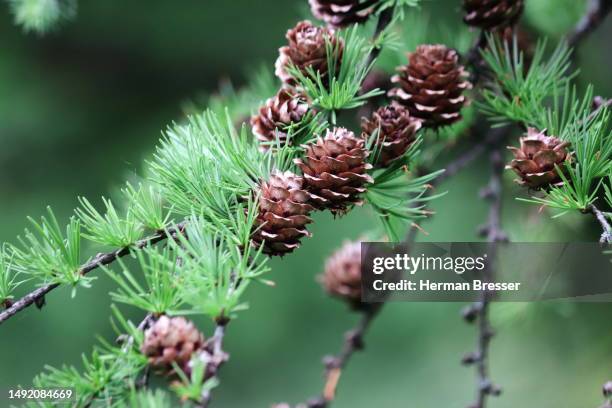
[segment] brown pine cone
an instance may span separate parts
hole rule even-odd
[[[259,200],[259,213],[256,220],[257,230],[253,233],[252,240],[256,247],[263,245],[263,252],[271,256],[277,255],[282,256],[293,251],[300,246],[300,241],[302,237],[311,235],[304,226],[312,221],[308,215],[314,208],[310,203],[312,199],[311,194],[303,189],[303,178],[289,172],[274,172],[268,180],[260,183]]]
[[[339,28],[348,26],[357,23],[361,23],[365,21],[374,13],[377,0],[367,0],[363,1],[357,0],[308,0],[313,14],[316,18],[322,20],[330,26],[334,28]]]
[[[362,127],[362,138],[367,141],[371,138],[375,131],[379,131],[374,144],[377,148],[371,147],[372,151],[378,151],[378,156],[376,160],[376,165],[380,167],[386,167],[393,161],[398,159],[404,155],[410,146],[416,139],[416,134],[422,125],[421,121],[411,117],[409,111],[401,105],[394,102],[389,105],[380,108],[372,114],[371,118],[362,118],[361,129]]]
[[[369,153],[366,149],[364,140],[356,137],[354,133],[344,128],[334,128],[332,131],[328,129],[324,138],[319,137],[316,142],[305,146],[305,159],[296,159],[295,163],[299,166],[303,173],[306,188],[314,195],[313,200],[320,209],[329,208],[335,215],[345,213],[353,205],[363,203],[359,196],[366,191],[365,184],[374,181],[366,172],[373,167],[366,160]]]
[[[552,136],[546,136],[543,132],[539,132],[533,128],[529,128],[526,136],[520,138],[520,148],[508,147],[515,157],[506,168],[514,170],[520,178],[515,180],[518,184],[527,186],[532,189],[538,189],[547,188],[561,182],[561,178],[555,168],[555,164],[562,170],[566,163],[570,161],[571,157],[566,148],[570,144]]]
[[[308,111],[309,106],[303,96],[289,89],[280,89],[276,96],[268,99],[265,104],[259,109],[259,113],[251,118],[252,131],[260,143],[262,149],[266,150],[287,144],[288,135],[286,129],[289,125],[297,123],[301,121]]]
[[[423,120],[425,126],[432,127],[437,127],[451,124],[461,119],[460,111],[467,103],[466,97],[462,95],[465,90],[471,88],[471,84],[467,79],[468,73],[459,62],[459,57],[456,51],[443,45],[422,45],[417,47],[416,51],[408,54],[409,64],[398,68],[399,74],[392,77],[392,82],[398,86],[390,91],[389,95],[408,108],[413,117]]]
[[[337,60],[341,61],[343,49],[343,41],[335,36],[333,31],[327,28],[314,26],[310,21],[301,21],[292,29],[288,30],[286,37],[288,41],[288,46],[284,46],[279,49],[279,56],[275,64],[275,73],[286,85],[294,86],[298,83],[291,75],[288,70],[289,65],[293,65],[298,69],[306,76],[308,76],[307,69],[310,66],[315,72],[319,72],[324,83],[329,80],[326,39],[331,42],[332,46],[338,50]],[[339,69],[340,64],[338,62],[335,69]]]
[[[361,246],[360,242],[345,242],[343,246],[329,257],[326,262],[324,272],[319,278],[325,290],[331,295],[345,300],[354,305],[361,303]]]
[[[521,15],[524,7],[524,0],[463,0],[463,6],[465,11],[464,22],[469,25],[490,31],[494,31],[509,26],[513,25],[517,22]]]
[[[147,357],[151,366],[163,372],[168,374],[173,372],[172,362],[176,363],[182,370],[189,370],[188,365],[194,353],[199,351],[204,346],[204,338],[192,322],[182,317],[169,317],[162,314],[145,332],[144,340],[140,351]]]

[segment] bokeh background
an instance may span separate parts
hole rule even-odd
[[[13,24],[5,3],[0,4],[0,241],[14,241],[26,224],[26,216],[40,216],[50,204],[61,220],[71,215],[79,195],[95,199],[112,193],[129,176],[140,171],[165,126],[182,118],[182,105],[218,89],[220,81],[230,79],[238,85],[261,63],[272,64],[287,29],[305,14],[305,1],[267,0],[200,0],[160,1],[133,0],[129,2],[80,1],[77,18],[44,37],[24,33]],[[229,326],[226,347],[232,357],[221,373],[222,386],[215,391],[215,407],[265,407],[277,401],[299,402],[317,394],[322,386],[321,356],[340,350],[343,334],[357,319],[344,305],[324,295],[315,279],[326,257],[347,238],[356,238],[376,221],[367,211],[359,210],[337,221],[323,214],[312,227],[315,238],[306,241],[301,251],[273,263],[275,287],[253,286],[247,295],[251,308]],[[493,408],[596,408],[601,402],[600,385],[612,376],[612,305],[555,303],[496,305],[492,319],[498,331],[491,348],[492,377],[504,387],[504,396],[491,402]],[[460,366],[459,359],[475,345],[475,330],[459,318],[460,303],[395,303],[387,305],[366,338],[367,350],[355,356],[342,377],[336,407],[466,407],[474,395],[474,370]],[[101,274],[93,287],[70,299],[69,288],[52,292],[43,311],[31,308],[0,327],[0,389],[27,384],[46,365],[79,364],[80,354],[89,352],[99,336],[111,340],[109,280]],[[485,159],[442,187],[450,194],[432,204],[437,216],[424,226],[430,234],[419,239],[437,241],[464,241],[477,239],[474,228],[486,218],[486,206],[476,195],[486,182]],[[512,198],[521,194],[508,177],[504,222],[514,241],[595,241],[599,232],[587,217],[569,216],[551,221],[550,214],[517,202]],[[593,83],[598,94],[611,96],[612,19],[586,41],[579,51],[580,84]],[[528,0],[524,23],[555,42],[573,25],[586,8],[584,0]],[[459,0],[429,0],[423,4],[431,19],[444,26],[460,24]],[[139,320],[139,311],[125,310],[129,317]]]

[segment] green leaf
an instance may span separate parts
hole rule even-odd
[[[128,181],[126,188],[121,190],[129,202],[129,207],[134,215],[135,219],[140,223],[148,228],[156,231],[160,231],[166,228],[170,221],[172,207],[167,212],[164,207],[162,195],[157,188],[151,185],[143,185],[141,182],[136,190]]]
[[[125,217],[120,217],[111,200],[101,197],[106,211],[103,216],[86,198],[79,197],[79,201],[81,208],[76,208],[76,213],[83,223],[87,232],[82,235],[87,239],[105,245],[122,248],[127,247],[133,244],[142,237],[143,229],[135,214],[133,206],[129,207],[126,212]],[[135,201],[130,204],[134,205]]]
[[[53,283],[65,283],[73,285],[79,284],[87,286],[91,279],[81,275],[80,270],[81,240],[80,221],[72,216],[63,234],[52,209],[47,207],[48,217],[41,217],[40,223],[31,218],[29,220],[33,228],[32,232],[26,229],[23,237],[19,237],[20,247],[12,246],[11,251],[13,255],[13,269],[26,275],[31,275],[41,280],[40,284]]]
[[[546,128],[548,111],[546,103],[551,97],[561,95],[576,74],[569,73],[571,51],[565,42],[560,42],[549,58],[545,61],[546,41],[539,41],[536,48],[528,71],[522,54],[515,39],[510,45],[506,42],[502,43],[495,36],[489,35],[487,48],[482,52],[482,56],[493,73],[493,80],[488,83],[488,87],[482,93],[485,101],[477,105],[496,125],[501,126],[511,122],[518,122],[528,126],[533,126],[541,130]]]
[[[377,14],[379,15],[385,10],[389,8],[394,8],[394,14],[400,21],[404,19],[405,15],[405,8],[412,8],[420,6],[421,0],[379,0],[377,8]]]
[[[132,257],[136,258],[144,277],[144,286],[140,283],[121,259],[118,261],[122,269],[120,274],[114,272],[107,267],[103,267],[104,271],[119,285],[119,289],[110,294],[114,301],[134,306],[154,314],[163,314],[170,310],[176,310],[183,302],[180,296],[182,281],[179,273],[180,262],[175,251],[171,251],[168,247],[161,249],[154,247],[148,247],[141,250],[132,252]]]
[[[174,408],[176,405],[171,399],[169,394],[161,389],[151,390],[146,389],[138,391],[132,390],[126,402],[122,402],[120,406],[122,408]]]
[[[127,320],[113,304],[111,308],[114,318],[112,322],[117,331],[122,334],[123,342],[120,346],[115,346],[102,339],[100,345],[96,346],[90,356],[82,355],[80,368],[69,365],[65,365],[59,368],[45,366],[45,371],[37,376],[34,380],[34,386],[40,388],[71,388],[74,392],[74,406],[106,406],[110,407],[125,406],[125,398],[129,396],[138,377],[148,363],[146,357],[140,351],[144,333]]]
[[[564,170],[556,169],[563,181],[563,185],[553,187],[541,197],[520,200],[561,210],[561,215],[570,210],[584,211],[602,195],[602,179],[612,170],[612,138],[609,109],[605,107],[592,112],[593,89],[590,85],[581,98],[570,82],[575,75],[569,73],[571,51],[564,42],[560,43],[549,58],[545,61],[545,41],[538,44],[531,66],[527,72],[515,38],[511,47],[507,43],[502,45],[489,36],[488,48],[482,54],[494,74],[494,80],[483,94],[485,102],[479,107],[499,125],[509,122],[521,122],[525,127],[530,126],[569,142],[568,150],[572,153],[572,160],[564,165]]]
[[[359,33],[359,29],[356,24],[354,27],[341,31],[339,37],[344,44],[341,60],[338,60],[340,41],[334,45],[330,39],[326,39],[326,49],[329,73],[331,78],[324,82],[320,72],[316,72],[309,66],[305,73],[293,65],[288,68],[289,73],[298,81],[316,108],[326,111],[330,114],[332,124],[335,124],[335,111],[345,109],[352,109],[364,105],[369,98],[385,93],[377,89],[361,94],[361,84],[373,66],[375,61],[369,61],[369,55],[373,48]]]
[[[281,138],[276,137],[274,141],[261,143],[261,145],[274,149],[276,158],[275,159],[278,169],[282,171],[291,169],[293,166],[293,159],[301,154],[303,150],[301,145],[309,143],[314,139],[316,134],[320,134],[328,125],[324,118],[324,115],[320,112],[314,113],[310,109],[299,122],[288,125],[280,129],[287,135],[282,138],[286,140],[281,146]]]
[[[180,367],[174,363],[173,366],[181,381],[172,383],[170,387],[177,395],[181,400],[190,400],[196,402],[201,400],[202,395],[216,387],[219,383],[215,376],[205,381],[206,364],[201,359],[195,358],[190,361],[193,365],[189,378]]]
[[[247,197],[260,180],[267,178],[276,164],[271,151],[262,152],[244,127],[239,135],[235,130],[229,117],[225,116],[225,122],[221,122],[215,113],[207,111],[202,114],[190,117],[188,124],[175,126],[167,131],[151,163],[151,180],[160,187],[162,193],[175,212],[186,216],[204,213],[212,217],[211,222],[223,222],[232,217],[236,207],[237,199]]]
[[[14,17],[15,23],[21,26],[26,33],[32,31],[39,34],[43,34],[48,31],[61,21],[72,18],[76,13],[77,4],[76,0],[8,0]]]
[[[391,241],[400,241],[399,228],[407,222],[427,217],[431,212],[426,209],[426,203],[442,196],[446,193],[433,195],[429,194],[431,187],[429,183],[445,171],[441,170],[419,177],[413,177],[408,170],[408,165],[414,161],[419,152],[420,137],[411,147],[403,158],[393,162],[385,169],[378,170],[373,173],[374,183],[369,185],[365,196],[367,201],[371,205],[379,219],[384,230]]]
[[[612,208],[612,171],[608,177],[608,185],[604,184],[606,201],[607,201],[608,205]]]
[[[269,270],[266,257],[258,250],[253,249],[250,243],[251,228],[244,229],[237,241],[226,233],[216,229],[200,217],[192,217],[188,219],[185,233],[170,241],[171,249],[176,252],[182,263],[180,271],[179,297],[192,307],[193,312],[204,314],[213,318],[232,317],[232,314],[244,308],[241,297],[251,281],[258,279]],[[242,218],[236,217],[238,223],[252,224],[255,212],[242,209]],[[228,227],[236,231],[238,225]],[[175,313],[184,313],[184,311],[176,311]]]
[[[13,268],[13,253],[10,248],[10,247],[5,244],[0,247],[0,309],[2,304],[14,298],[13,294],[16,288],[26,280],[25,279],[18,281],[17,279],[21,273]]]
[[[568,210],[575,210],[584,211],[593,203],[597,200],[597,194],[603,180],[600,180],[593,190],[592,186],[593,180],[583,168],[580,164],[573,167],[566,169],[565,173],[557,167],[557,171],[563,182],[561,186],[554,187],[543,197],[533,197],[529,199],[518,198],[518,200],[546,206],[565,211],[558,215],[564,215]]]
[[[40,388],[71,388],[74,392],[75,406],[87,406],[96,403],[106,406],[119,401],[125,396],[126,387],[135,381],[136,377],[146,364],[146,359],[142,354],[117,348],[112,348],[97,347],[89,357],[82,355],[82,369],[65,365],[60,368],[45,366],[45,372],[34,378],[34,386]]]

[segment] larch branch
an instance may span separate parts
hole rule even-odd
[[[477,301],[464,310],[463,315],[467,322],[476,323],[478,332],[476,350],[463,358],[463,364],[474,364],[476,368],[477,383],[476,388],[476,401],[469,408],[485,408],[488,396],[497,396],[501,394],[501,389],[492,382],[489,372],[489,355],[490,343],[494,333],[489,317],[489,310],[491,298],[491,293],[485,290],[480,293]],[[502,193],[504,164],[502,152],[504,137],[508,135],[510,127],[498,131],[500,138],[497,145],[491,151],[490,157],[491,165],[491,175],[489,183],[486,188],[482,190],[481,197],[489,201],[489,211],[487,223],[479,229],[479,233],[487,238],[489,262],[483,272],[483,281],[491,283],[494,279],[494,262],[499,242],[508,242],[508,237],[503,230],[501,217],[503,200]]]
[[[600,210],[593,204],[590,204],[589,210],[595,217],[601,226],[602,232],[600,239],[600,243],[605,244],[603,243],[612,244],[612,228],[605,214]]]
[[[612,9],[612,0],[590,0],[587,11],[580,21],[576,25],[568,37],[568,42],[571,47],[575,48],[592,32],[600,26]]]
[[[155,244],[179,233],[183,232],[186,222],[182,222],[173,227],[163,231],[159,231],[152,235],[138,241],[133,245],[105,253],[100,253],[79,268],[80,275],[85,275],[102,266],[110,264],[120,258],[129,254],[131,250],[144,248]],[[50,283],[34,290],[13,303],[9,308],[0,313],[0,325],[4,322],[35,303],[40,308],[44,304],[45,296],[50,292],[61,285],[58,283]]]
[[[379,312],[383,304],[371,304],[363,310],[361,318],[359,322],[355,328],[345,333],[345,340],[342,349],[337,355],[331,356],[326,356],[323,360],[325,367],[325,382],[321,396],[311,399],[305,404],[298,405],[299,407],[316,408],[327,408],[331,402],[335,399],[336,392],[342,371],[356,351],[364,350],[364,337],[373,320]]]

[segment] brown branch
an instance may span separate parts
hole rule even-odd
[[[608,243],[608,244],[612,243],[612,228],[609,222],[604,213],[600,210],[592,203],[589,207],[589,211],[594,215],[596,219],[600,224],[603,231],[600,238],[600,243]]]
[[[138,325],[136,329],[143,332],[151,326],[158,318],[152,313],[148,313]],[[116,340],[116,342],[122,345],[122,350],[125,352],[131,348],[134,342],[134,337],[130,335],[122,334]]]
[[[445,167],[445,172],[439,176],[430,183],[430,187],[433,189],[459,173],[490,148],[499,144],[508,137],[509,127],[498,128],[492,129],[483,140],[479,141],[456,158],[449,162]],[[416,224],[408,230],[405,238],[405,242],[413,242],[420,227]],[[419,175],[429,173],[424,168],[418,171]]]
[[[468,66],[472,67],[472,71],[470,77],[470,82],[475,86],[478,84],[482,76],[483,62],[481,51],[487,43],[486,31],[482,30],[479,34],[471,48],[467,51],[465,60]]]
[[[307,403],[298,405],[301,408],[327,408],[335,398],[337,387],[342,371],[355,352],[363,350],[364,346],[364,337],[373,320],[377,315],[383,304],[375,304],[363,310],[361,318],[357,326],[353,329],[345,333],[345,340],[341,351],[337,355],[331,356],[326,356],[323,360],[325,367],[325,384],[321,396],[310,399]]]
[[[572,32],[568,37],[568,43],[572,48],[576,48],[580,43],[604,21],[607,15],[612,9],[612,0],[591,0],[586,13],[574,28]]]
[[[461,155],[446,165],[446,171],[431,184],[438,185],[457,174],[487,150],[491,151],[490,159],[492,168],[491,176],[488,186],[481,191],[481,197],[490,201],[490,208],[487,223],[479,229],[479,233],[487,238],[489,246],[490,259],[494,259],[497,248],[497,243],[507,241],[507,237],[502,228],[501,216],[502,206],[502,181],[504,166],[502,151],[505,142],[513,127],[507,126],[490,130],[482,142],[476,144]],[[493,384],[489,377],[488,370],[488,359],[489,345],[494,332],[489,321],[488,310],[490,302],[490,294],[484,291],[479,294],[479,300],[463,310],[463,316],[467,322],[472,323],[478,320],[478,333],[477,350],[464,356],[463,363],[467,365],[475,364],[477,369],[477,401],[469,408],[485,408],[487,395],[500,395],[501,389]],[[485,270],[483,280],[492,281],[491,263]],[[416,228],[411,228],[405,240],[412,242],[416,235]]]
[[[497,248],[497,243],[507,241],[507,237],[502,228],[501,216],[502,206],[502,180],[504,168],[502,151],[504,143],[510,133],[512,128],[508,126],[490,130],[483,142],[476,144],[446,166],[446,171],[431,184],[438,185],[455,175],[484,153],[488,149],[492,149],[490,158],[492,167],[491,177],[488,185],[481,193],[481,197],[490,201],[490,207],[487,224],[479,228],[479,233],[485,236],[490,244],[488,251],[494,259]],[[478,331],[477,350],[466,355],[463,359],[463,364],[476,364],[478,382],[477,387],[477,401],[469,408],[485,408],[487,396],[501,394],[501,389],[493,384],[488,374],[488,357],[490,341],[494,333],[489,321],[488,311],[490,302],[490,294],[484,291],[480,293],[478,301],[464,309],[463,316],[470,323],[478,321]],[[490,263],[484,273],[484,281],[492,281],[492,271]],[[415,237],[416,229],[412,228],[408,233],[407,240],[412,241]]]
[[[498,127],[490,130],[483,139],[477,138],[469,138],[473,145],[457,157],[445,165],[445,172],[432,181],[432,185],[436,186],[453,177],[468,166],[488,150],[504,141],[508,137],[509,127]],[[428,171],[420,171],[419,173],[425,174]]]
[[[596,219],[602,227],[602,233],[600,239],[600,243],[612,243],[612,229],[609,222],[604,214],[594,205],[589,206],[588,211],[594,215]],[[606,99],[598,96],[594,98],[593,103],[593,110],[587,118],[585,122],[589,122],[596,117],[597,117],[602,110],[607,109],[612,106],[612,99]]]
[[[326,370],[326,377],[325,386],[321,396],[311,399],[307,403],[297,405],[298,408],[327,408],[334,397],[342,370],[355,351],[363,349],[363,336],[382,305],[382,304],[372,311],[365,312],[358,326],[345,334],[346,339],[344,346],[340,354],[324,359]],[[510,127],[494,128],[488,133],[484,140],[474,146],[448,164],[444,173],[432,182],[432,186],[438,185],[459,173],[492,146],[501,146],[510,132]],[[494,231],[501,237],[501,222],[498,215],[501,210],[501,174],[504,168],[502,163],[497,165],[495,176],[495,183],[491,183],[490,188],[496,192],[496,198],[490,217],[490,225],[495,226]],[[416,228],[411,228],[404,242],[413,242],[416,237]],[[285,403],[277,407],[289,407]]]
[[[213,337],[207,343],[206,348],[208,355],[206,363],[206,369],[205,380],[207,381],[217,377],[220,367],[227,361],[229,357],[227,353],[223,351],[223,341],[224,339],[226,326],[230,321],[226,319],[219,319],[217,323]],[[212,396],[210,388],[203,391],[200,401],[195,405],[199,408],[207,408],[211,402]]]
[[[133,245],[110,252],[97,254],[94,258],[81,266],[79,271],[81,275],[85,275],[101,266],[107,265],[128,254],[134,249],[141,249],[155,244],[167,238],[183,232],[185,226],[185,222],[181,222],[174,227],[164,231],[159,231],[152,235],[138,241]],[[0,313],[0,325],[4,322],[23,310],[35,303],[40,309],[45,303],[45,295],[61,285],[58,283],[52,283],[41,287],[25,295],[21,298],[13,303],[9,308]]]
[[[491,177],[488,186],[481,191],[481,198],[488,200],[490,202],[490,206],[487,223],[483,226],[479,228],[479,234],[487,238],[487,242],[493,243],[502,242],[507,242],[508,238],[502,229],[501,223],[502,199],[502,182],[504,167],[505,169],[501,145],[492,150],[490,158],[492,168]]]
[[[491,339],[494,333],[489,320],[489,309],[491,298],[491,293],[483,290],[479,295],[478,301],[464,309],[463,316],[468,323],[476,322],[478,332],[477,347],[475,352],[469,353],[463,358],[462,362],[467,365],[475,364],[477,377],[476,401],[470,408],[486,408],[487,397],[501,395],[501,388],[493,384],[490,376],[488,358]],[[491,162],[491,177],[488,185],[481,193],[482,197],[490,202],[490,208],[487,223],[479,229],[479,233],[487,238],[489,262],[483,272],[483,282],[493,282],[493,265],[492,263],[496,256],[498,243],[507,241],[508,239],[502,228],[501,214],[502,208],[502,181],[504,166],[502,153],[504,137],[508,135],[510,128],[506,127],[499,131],[500,138],[497,145],[492,149],[490,158]]]

